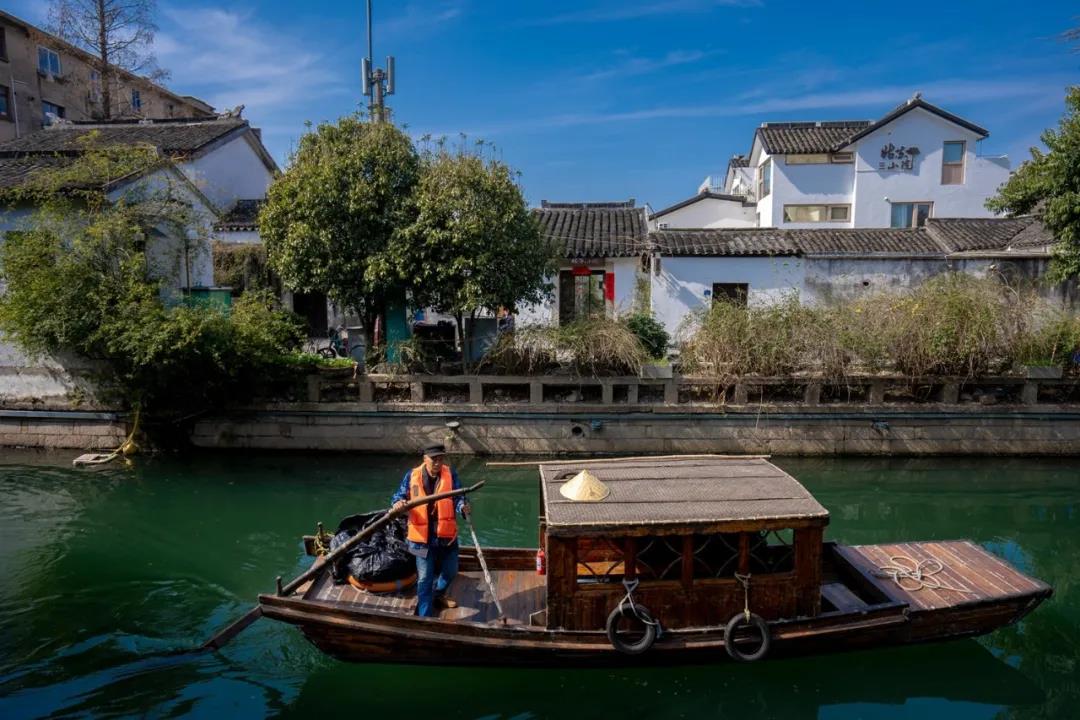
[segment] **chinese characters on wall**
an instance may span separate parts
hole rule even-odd
[[[913,146],[896,146],[891,142],[881,148],[881,160],[879,163],[879,170],[909,171],[914,170],[914,162],[915,158],[920,152],[918,148]]]

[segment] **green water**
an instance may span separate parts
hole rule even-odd
[[[72,471],[69,454],[0,453],[0,717],[333,717],[392,718],[421,711],[454,718],[645,717],[814,718],[1077,718],[1080,706],[1080,462],[1024,459],[959,460],[780,459],[776,462],[800,479],[833,514],[827,536],[846,543],[971,538],[1055,587],[1056,595],[1022,624],[975,641],[757,663],[633,670],[532,670],[455,668],[452,654],[440,668],[350,665],[329,659],[310,646],[295,629],[264,619],[219,653],[180,663],[155,653],[196,645],[248,607],[257,593],[272,588],[275,575],[294,576],[307,566],[298,538],[322,519],[329,525],[348,514],[382,507],[412,459],[337,455],[219,455],[142,460],[132,469]],[[463,480],[489,479],[473,505],[483,544],[536,545],[537,483],[533,468],[488,469],[479,460],[460,463]]]

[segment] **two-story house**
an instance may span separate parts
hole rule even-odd
[[[99,58],[6,12],[0,11],[0,142],[19,138],[39,130],[58,120],[83,121],[105,118],[103,83]],[[195,97],[178,95],[144,78],[114,67],[109,82],[110,105],[108,115],[112,118],[140,119],[151,118],[213,118],[216,114],[213,107]]]
[[[650,215],[653,229],[747,227],[747,206],[752,204],[753,226],[764,228],[887,228],[922,227],[928,218],[969,218],[992,217],[984,203],[1009,176],[1008,158],[981,155],[978,144],[989,135],[987,130],[915,96],[877,121],[764,122],[755,132],[749,155],[733,157],[721,182],[707,177],[696,196]]]

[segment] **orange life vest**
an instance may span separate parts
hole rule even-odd
[[[450,540],[457,538],[457,527],[453,498],[445,498],[436,502],[437,512],[436,538]],[[429,521],[428,504],[423,504],[412,508],[409,513],[407,538],[411,541],[427,544],[429,536],[428,529]],[[423,478],[423,465],[411,470],[410,485],[410,501],[425,497]],[[439,476],[435,485],[433,495],[452,491],[452,475],[449,466],[443,464]]]

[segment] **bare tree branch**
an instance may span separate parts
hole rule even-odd
[[[114,107],[112,85],[119,69],[146,76],[152,81],[159,82],[169,78],[169,72],[158,67],[152,48],[157,26],[154,21],[157,0],[50,0],[48,27],[54,34],[96,56],[99,61],[97,68],[101,75],[102,115],[107,119],[126,109],[117,102]]]

